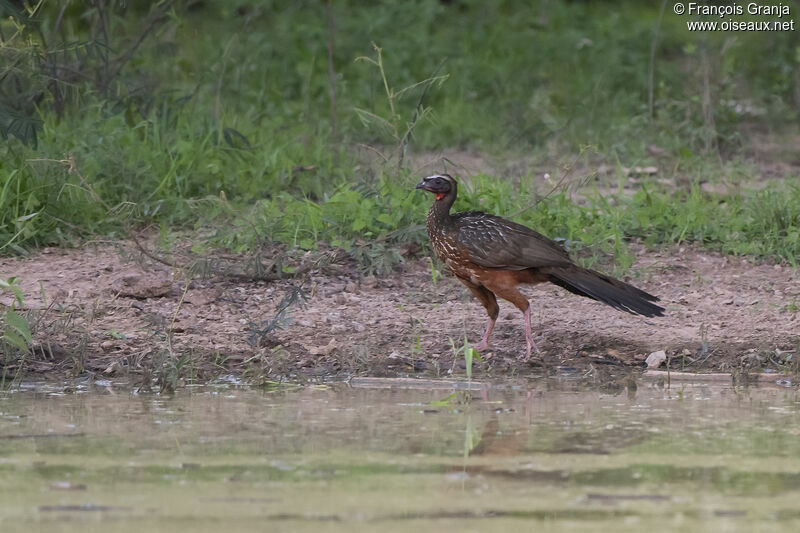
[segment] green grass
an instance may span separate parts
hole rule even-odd
[[[656,164],[670,183],[646,182],[633,196],[593,193],[578,203],[563,189],[536,203],[544,191],[532,176],[479,176],[464,190],[456,207],[509,215],[537,203],[516,217],[519,221],[591,251],[589,263],[604,253],[614,253],[623,269],[631,263],[625,243],[635,238],[649,245],[694,242],[727,253],[784,259],[795,265],[800,252],[800,188],[777,182],[756,193],[745,187],[721,197],[701,192],[699,181],[747,183],[757,171],[740,157],[752,131],[779,137],[796,125],[800,51],[790,34],[693,34],[668,10],[661,25],[655,64],[654,117],[647,111],[649,49],[658,17],[658,5],[542,0],[523,8],[517,3],[415,1],[409,4],[333,2],[336,115],[330,115],[327,12],[324,3],[206,1],[189,10],[178,6],[166,24],[144,41],[107,92],[73,81],[67,106],[58,114],[46,89],[30,115],[42,121],[35,146],[12,137],[0,143],[0,253],[19,253],[43,245],[72,245],[97,234],[121,239],[132,227],[157,226],[168,236],[179,230],[199,231],[198,246],[249,250],[275,241],[304,251],[324,244],[342,247],[383,271],[399,258],[393,246],[410,241],[425,243],[423,223],[429,199],[412,188],[419,174],[398,164],[397,155],[404,146],[414,153],[456,146],[513,158],[525,152],[549,168],[592,145],[592,156],[579,156],[588,168],[601,163],[623,166]],[[121,50],[137,36],[144,12],[112,17],[112,49]],[[75,6],[61,34],[65,43],[87,40],[94,15]],[[12,24],[4,19],[2,57],[12,53]],[[0,80],[0,107],[13,107],[13,91]],[[59,13],[46,5],[37,15],[48,30]],[[365,161],[365,143],[391,160]],[[378,60],[372,42],[382,47],[381,68],[359,56]],[[667,150],[663,160],[648,154],[650,144]],[[30,71],[26,84],[43,83]]]

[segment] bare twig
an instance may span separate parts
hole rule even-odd
[[[375,153],[381,157],[384,161],[384,162],[388,163],[389,159],[379,150],[378,149],[364,143],[359,143],[356,145],[367,149],[374,152]]]
[[[294,278],[300,278],[312,270],[319,267],[323,264],[333,264],[339,257],[338,253],[336,251],[322,254],[315,259],[299,266],[293,272],[282,272],[277,264],[277,260],[273,261],[262,272],[247,272],[243,270],[233,271],[225,271],[217,272],[225,277],[235,279],[241,279],[272,282],[270,281],[276,281]],[[134,232],[130,231],[129,235],[138,250],[148,258],[177,270],[185,270],[186,267],[164,258],[148,250],[137,238]]]
[[[444,157],[440,158],[446,163],[452,165],[453,167],[461,169],[468,177],[472,177],[472,173],[463,165],[459,163],[453,162],[450,158],[442,156]]]
[[[137,238],[134,232],[130,231],[129,230],[128,234],[131,239],[134,243],[139,251],[144,255],[155,261],[170,267],[174,269],[180,269],[179,265],[163,258],[151,252],[144,247]]]
[[[221,122],[221,95],[224,76],[226,67],[227,59],[230,49],[237,34],[234,34],[229,40],[223,53],[221,61],[221,71],[217,83],[215,93],[215,119],[217,128],[222,129]]]
[[[92,199],[101,204],[108,210],[110,210],[110,206],[100,197],[78,170],[75,158],[73,152],[68,152],[68,159],[67,161],[69,166],[68,171],[69,174],[76,174],[84,187],[92,197]]]
[[[328,37],[327,45],[328,59],[328,82],[330,106],[330,117],[333,137],[336,138],[337,132],[336,107],[335,77],[334,62],[334,28],[333,1],[328,0],[327,7]]]
[[[560,188],[573,171],[579,155],[576,155],[572,162],[567,166],[565,171],[563,171],[557,182],[552,187],[544,196],[538,197],[532,202],[510,215],[511,218],[515,217],[539,204],[550,196]]]
[[[122,54],[116,59],[114,68],[110,72],[105,82],[108,83],[117,76],[124,66],[130,59],[149,34],[157,27],[157,25],[167,18],[167,12],[172,3],[172,0],[167,0],[162,5],[156,14],[152,15],[148,23],[140,34],[137,40]]]
[[[174,327],[177,317],[182,306],[184,302],[190,286],[189,280],[187,279],[184,284],[184,289],[174,311],[172,318],[168,327],[167,340],[167,345],[170,355],[174,355],[174,352],[172,344],[172,340],[174,332]]]
[[[648,107],[649,115],[651,119],[654,115],[654,80],[655,56],[658,39],[667,0],[662,0],[658,18],[651,42],[649,63],[648,84]]]
[[[701,58],[701,64],[703,89],[701,100],[701,106],[704,122],[704,133],[705,151],[709,153],[713,151],[719,155],[717,139],[717,132],[715,120],[714,103],[714,89],[712,86],[711,60],[709,56],[709,45],[702,47]]]
[[[69,5],[69,2],[64,2],[58,14],[54,25],[50,35],[50,42],[52,42],[56,37],[61,25],[65,11]]]
[[[103,78],[102,82],[103,86],[107,88],[110,83],[109,72],[109,67],[110,63],[109,56],[109,45],[108,18],[106,13],[104,0],[95,0],[94,4],[96,8],[100,28],[102,35],[104,47],[103,47],[101,55],[103,63]]]

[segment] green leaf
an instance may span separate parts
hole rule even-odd
[[[21,351],[25,352],[29,351],[29,348],[32,343],[32,337],[27,320],[13,310],[9,310],[6,314],[5,318],[6,326],[4,333],[4,340],[9,344],[17,348]]]
[[[27,352],[29,349],[23,338],[12,330],[8,329],[4,333],[4,338],[5,342],[23,352]]]
[[[22,305],[23,297],[22,291],[20,289],[15,283],[16,279],[12,277],[7,281],[0,279],[0,290],[11,291],[14,295],[15,300],[17,301],[20,306]]]
[[[6,315],[5,319],[7,324],[7,328],[12,328],[20,333],[26,342],[32,343],[32,338],[27,320],[24,317],[12,310],[9,310]]]
[[[444,398],[440,400],[435,400],[430,402],[430,405],[435,406],[447,406],[451,404],[456,400],[458,396],[458,392],[453,392]]]

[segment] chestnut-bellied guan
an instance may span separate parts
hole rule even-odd
[[[523,314],[527,347],[526,358],[530,358],[531,348],[539,351],[532,339],[530,321],[530,306],[526,297],[517,289],[517,285],[551,282],[573,293],[599,301],[623,311],[648,317],[663,316],[664,308],[654,304],[658,298],[629,284],[595,271],[575,265],[565,250],[556,242],[527,227],[484,212],[474,211],[451,214],[450,210],[457,197],[457,181],[448,174],[437,174],[425,178],[415,187],[434,194],[435,200],[427,216],[427,230],[435,251],[455,275],[480,301],[487,311],[489,319],[483,338],[476,348],[480,351],[488,348],[490,336],[499,313],[498,296],[514,304]]]

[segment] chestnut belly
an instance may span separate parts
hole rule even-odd
[[[455,276],[464,281],[479,286],[484,286],[488,288],[500,286],[511,287],[521,284],[536,284],[549,281],[548,276],[539,272],[537,268],[533,268],[522,270],[508,270],[496,268],[488,268],[480,266],[470,262],[460,262],[449,259],[445,261]]]

